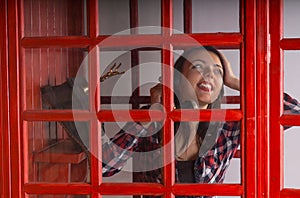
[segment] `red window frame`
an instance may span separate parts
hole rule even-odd
[[[175,184],[174,177],[174,162],[164,167],[164,184],[118,183],[102,183],[101,164],[94,156],[91,161],[91,184],[76,184],[31,183],[27,182],[26,166],[23,160],[26,153],[25,133],[22,125],[24,120],[28,121],[73,120],[72,112],[57,110],[46,111],[38,110],[24,110],[22,106],[23,88],[22,75],[24,64],[24,48],[56,47],[69,48],[87,48],[91,50],[108,36],[98,35],[99,31],[97,14],[98,10],[97,0],[88,0],[88,36],[30,37],[24,37],[23,0],[1,1],[1,27],[7,29],[7,34],[1,35],[1,46],[5,49],[9,41],[8,49],[1,51],[1,93],[8,93],[1,96],[1,109],[6,110],[0,114],[6,119],[1,119],[1,128],[4,132],[2,136],[1,168],[9,171],[2,171],[1,184],[1,193],[8,197],[24,197],[28,194],[89,194],[93,197],[100,197],[100,195],[129,195],[156,193],[171,197],[175,194],[188,195],[192,194],[205,195],[232,195],[248,197],[296,197],[300,195],[299,190],[283,189],[282,184],[282,125],[300,125],[299,115],[282,115],[282,70],[282,50],[300,49],[300,39],[286,39],[282,37],[282,0],[254,0],[240,1],[240,33],[213,33],[209,34],[191,33],[191,18],[185,16],[184,31],[202,44],[214,45],[223,48],[241,49],[241,110],[223,110],[229,115],[226,119],[241,119],[242,123],[241,147],[242,177],[241,184],[195,184],[191,185]],[[170,41],[163,44],[165,49],[171,49],[162,51],[162,61],[167,65],[173,65],[172,48],[181,45],[182,37],[171,32],[163,32],[163,35],[127,35],[116,37],[109,47],[129,46],[151,41],[153,46],[162,45],[161,41]],[[172,138],[172,121],[178,120],[179,110],[172,110],[172,95],[170,90],[164,89],[163,101],[170,116],[167,119],[164,134],[164,144]],[[162,27],[172,28],[172,0],[162,0]],[[95,111],[101,121],[114,121],[110,111],[101,110],[98,99]],[[148,113],[135,110],[129,111],[137,121],[144,117],[148,118]],[[99,79],[98,67],[91,67],[89,74],[91,81]],[[162,73],[169,83],[172,79],[172,66]],[[184,0],[186,16],[190,16],[190,10],[191,0]],[[100,128],[97,120],[91,120],[91,130]],[[137,26],[136,20],[137,15],[131,14],[131,27]],[[205,120],[205,115],[210,115],[211,111],[202,111],[198,119]],[[89,120],[89,112],[81,111],[82,119]],[[98,150],[99,142],[91,141],[92,149]],[[131,8],[136,10],[137,0],[131,0]],[[100,60],[95,59],[89,64],[98,66]],[[92,134],[91,140],[98,140],[97,134]],[[90,96],[90,101],[94,101],[94,97]],[[90,84],[90,88],[96,85]],[[192,115],[193,112],[186,112]],[[168,156],[164,156],[166,161]],[[4,161],[4,157],[9,159]],[[98,96],[101,90],[97,92]]]
[[[284,188],[283,182],[284,178],[283,172],[284,168],[283,165],[284,160],[283,156],[284,140],[284,135],[283,126],[300,126],[300,115],[289,115],[283,114],[282,102],[283,96],[283,74],[284,70],[283,55],[284,50],[300,50],[300,38],[283,38],[283,11],[284,1],[282,0],[270,1],[270,18],[276,23],[270,23],[271,45],[271,49],[270,79],[270,98],[273,98],[270,101],[270,116],[270,137],[270,185],[270,197],[281,197],[285,198],[290,197],[300,197],[300,189]]]

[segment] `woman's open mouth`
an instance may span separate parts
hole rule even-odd
[[[198,82],[197,86],[199,89],[205,92],[211,92],[213,90],[213,86],[212,83],[204,81],[199,83]]]

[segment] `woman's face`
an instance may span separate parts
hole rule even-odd
[[[214,53],[209,51],[203,50],[195,50],[186,57],[188,61],[185,62],[182,69],[182,73],[186,80],[181,79],[179,88],[181,97],[185,95],[188,97],[191,93],[187,93],[194,91],[193,95],[198,99],[199,106],[206,109],[207,105],[215,101],[220,93],[223,83],[223,77],[224,71],[220,60],[218,56]]]

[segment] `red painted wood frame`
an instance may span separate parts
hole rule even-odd
[[[26,135],[23,126],[23,121],[46,121],[73,120],[72,111],[53,110],[49,111],[37,110],[25,110],[22,103],[22,99],[24,91],[24,50],[32,48],[85,48],[92,49],[109,36],[99,36],[98,17],[98,2],[94,0],[88,1],[88,36],[25,37],[24,36],[24,3],[20,0],[7,1],[8,7],[8,32],[10,44],[7,52],[1,52],[1,91],[7,91],[9,85],[9,98],[2,94],[1,99],[1,107],[7,110],[10,109],[9,119],[10,123],[6,120],[1,121],[1,129],[6,130],[2,138],[10,140],[6,143],[1,145],[4,149],[1,154],[8,158],[7,162],[1,161],[1,167],[13,170],[6,173],[7,178],[1,177],[4,182],[2,193],[11,197],[25,197],[25,194],[88,194],[92,197],[100,197],[100,195],[121,195],[160,194],[166,197],[174,197],[174,195],[227,195],[251,197],[268,197],[269,189],[272,184],[271,197],[279,197],[279,193],[287,196],[293,192],[286,190],[280,193],[282,175],[278,175],[281,169],[281,149],[276,147],[270,154],[271,159],[279,159],[270,167],[271,178],[269,174],[269,153],[263,151],[269,151],[268,128],[270,121],[273,131],[281,132],[280,123],[297,125],[297,123],[290,121],[289,117],[281,117],[281,108],[276,108],[268,112],[269,101],[268,66],[268,61],[264,61],[269,52],[268,45],[269,0],[252,0],[240,1],[240,32],[203,34],[197,33],[191,33],[190,0],[184,1],[186,15],[184,28],[185,32],[204,45],[214,45],[221,48],[240,49],[241,59],[241,110],[219,110],[228,113],[226,119],[242,121],[242,144],[241,148],[242,164],[242,177],[241,184],[195,184],[191,185],[175,184],[174,177],[174,162],[164,167],[164,184],[118,183],[102,183],[101,165],[95,156],[91,161],[91,183],[61,183],[57,184],[49,183],[28,183],[28,175],[24,158],[27,154]],[[168,50],[162,50],[162,59],[164,64],[173,66],[173,56],[171,52],[173,48],[188,44],[181,35],[175,35],[171,32],[164,32],[160,35],[127,35],[116,37],[107,47],[123,47],[144,45],[161,46]],[[290,49],[296,46],[290,43],[298,40],[288,41],[281,38],[281,25],[276,28],[274,24],[271,28],[272,38],[272,58],[274,64],[281,65],[280,48]],[[166,125],[164,129],[164,144],[172,138],[172,121],[178,121],[178,110],[172,110],[172,93],[165,88],[163,101],[168,115]],[[90,113],[96,113],[101,121],[115,121],[110,111],[100,110],[100,101],[96,101],[96,110],[91,102],[91,111],[80,111],[81,119],[90,121],[91,130],[100,130],[98,120],[90,119]],[[280,107],[282,97],[277,92],[282,90],[282,81],[274,81],[275,77],[283,78],[278,70],[270,72],[270,82],[277,90],[270,89],[271,106]],[[162,0],[162,26],[172,28],[172,0]],[[90,63],[89,76],[92,82],[99,78],[98,66],[100,60],[94,59]],[[276,4],[280,1],[270,1],[271,18],[277,19],[283,15],[274,15],[281,13],[281,4]],[[130,110],[136,122],[149,119],[148,112],[144,111]],[[97,134],[91,133],[91,148],[101,155]],[[163,77],[172,88],[172,66],[163,72]],[[205,121],[212,111],[202,111],[199,120]],[[271,140],[281,145],[281,138],[271,136]],[[1,46],[7,46],[7,38],[5,35],[1,40]],[[132,10],[137,4],[137,0],[131,0]],[[168,148],[164,151],[172,154],[174,148]],[[5,26],[6,20],[1,20],[1,27]],[[163,160],[167,160],[171,155],[165,155]],[[137,26],[133,21],[131,27]],[[102,90],[97,89],[98,96]],[[91,96],[90,101],[94,101],[94,97]],[[123,120],[116,121],[127,121],[126,116]],[[133,14],[131,18],[138,18]],[[191,116],[194,112],[188,111]],[[90,88],[96,85],[90,84]],[[124,111],[118,111],[121,115]],[[0,14],[5,15],[5,11]],[[95,57],[99,57],[97,53]]]
[[[275,1],[270,1],[270,19],[275,22],[270,23],[271,45],[271,50],[270,79],[270,98],[273,98],[270,101],[270,116],[270,140],[270,197],[285,197],[283,198],[292,197],[300,197],[300,189],[294,189],[284,188],[283,183],[284,176],[283,173],[284,168],[283,165],[284,160],[283,156],[284,140],[284,135],[283,126],[300,126],[300,115],[289,115],[283,114],[282,102],[283,96],[283,74],[284,70],[283,55],[284,50],[300,50],[300,38],[283,38],[283,7],[284,3],[283,0],[277,0]]]
[[[8,78],[9,73],[8,68],[9,70],[8,63],[8,53],[7,49],[8,45],[7,18],[7,1],[1,1],[0,4],[1,13],[0,14],[0,27],[1,31],[0,42],[0,63],[1,67],[0,92],[1,93],[0,100],[0,110],[1,108],[0,117],[0,131],[1,129],[0,136],[0,169],[0,197],[11,197],[11,169],[10,158],[11,160],[10,151],[10,143],[9,145],[10,140],[9,117],[9,109]]]

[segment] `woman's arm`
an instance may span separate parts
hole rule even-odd
[[[287,114],[300,114],[300,105],[299,101],[295,99],[288,95],[289,94],[284,93],[284,99],[283,97],[284,101],[283,100],[284,108],[284,113]]]
[[[103,144],[102,149],[102,173],[104,177],[112,176],[120,171],[125,165],[128,159],[131,158],[134,153],[142,151],[151,151],[156,149],[160,146],[159,143],[153,143],[155,142],[147,143],[151,140],[151,136],[148,136],[149,132],[155,130],[152,125],[147,129],[138,123],[134,122],[130,122],[125,125],[122,130],[121,130],[115,135],[107,142]]]

